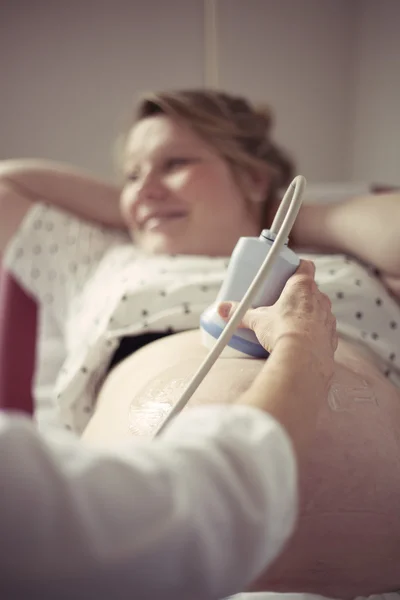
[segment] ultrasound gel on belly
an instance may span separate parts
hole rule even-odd
[[[174,379],[165,383],[161,380],[155,383],[150,384],[139,397],[136,397],[130,406],[128,420],[130,432],[136,436],[152,438],[171,411],[174,404],[179,398],[186,387],[188,382],[188,378],[182,378],[180,379]]]

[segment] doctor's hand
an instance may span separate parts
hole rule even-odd
[[[302,260],[297,270],[287,282],[278,300],[273,306],[250,309],[245,313],[239,327],[253,330],[260,343],[267,351],[272,352],[277,344],[282,340],[300,342],[303,347],[312,348],[318,354],[326,369],[333,370],[333,358],[338,342],[338,338],[336,330],[336,320],[331,311],[331,303],[328,297],[319,290],[315,282],[315,265],[311,262]],[[218,308],[219,316],[228,321],[237,309],[238,303],[228,302],[222,302]]]
[[[291,440],[300,467],[307,458],[310,445],[314,439],[317,419],[321,406],[326,402],[334,373],[334,355],[338,342],[335,319],[332,313],[330,300],[318,288],[314,280],[315,268],[312,262],[302,261],[295,273],[287,282],[279,298],[273,306],[247,310],[239,326],[252,329],[260,342],[271,355],[248,389],[237,399],[237,403],[255,407],[269,414],[283,426]],[[232,303],[222,303],[219,308],[219,314],[228,321],[238,306]]]

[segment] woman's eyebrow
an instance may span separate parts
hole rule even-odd
[[[193,145],[186,143],[174,143],[162,145],[158,148],[155,153],[160,154],[167,153],[176,155],[182,153],[187,153],[191,154],[200,153],[200,149],[193,148]],[[136,163],[140,162],[140,152],[134,151],[128,152],[125,157],[124,163],[126,168],[132,168]]]
[[[183,142],[174,142],[176,143],[172,143],[166,144],[159,148],[160,151],[164,152],[173,153],[178,154],[176,153],[189,152],[195,152],[195,149],[192,144]]]

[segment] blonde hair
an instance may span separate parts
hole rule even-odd
[[[141,98],[136,111],[135,122],[160,113],[182,121],[192,128],[194,132],[216,150],[219,155],[228,162],[240,182],[240,175],[246,172],[261,173],[269,175],[269,190],[263,201],[266,208],[276,196],[277,191],[288,186],[294,175],[294,165],[291,159],[272,139],[273,118],[271,110],[266,106],[255,106],[244,98],[213,90],[180,90],[145,94]]]

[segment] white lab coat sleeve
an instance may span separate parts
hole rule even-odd
[[[21,417],[0,416],[0,555],[0,597],[64,598],[92,598],[99,600],[126,598],[174,600],[204,600],[221,598],[240,591],[274,559],[293,530],[297,501],[297,473],[294,455],[287,435],[278,423],[257,409],[248,407],[207,406],[189,410],[176,419],[161,438],[151,442],[135,440],[112,450],[97,451],[76,440],[45,444],[29,421]]]

